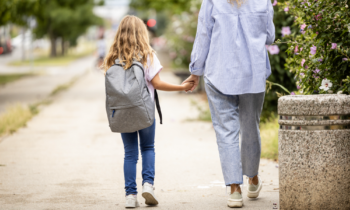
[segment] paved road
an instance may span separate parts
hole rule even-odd
[[[124,209],[123,146],[120,135],[111,133],[108,127],[104,107],[104,89],[103,76],[91,73],[80,80],[68,91],[57,98],[55,102],[47,107],[29,123],[27,127],[20,130],[0,143],[0,209],[8,210],[81,209]],[[160,205],[153,209],[199,209],[227,209],[226,204],[227,197],[220,166],[214,131],[210,123],[191,121],[186,120],[196,116],[197,112],[191,104],[191,100],[196,101],[200,98],[195,95],[172,93],[161,93],[160,97],[164,116],[164,125],[157,125],[156,142],[156,175],[155,186]],[[274,162],[262,160],[259,172],[264,180],[264,186],[260,198],[250,200],[245,197],[245,209],[273,209],[273,203],[278,203],[278,170]],[[177,81],[171,74],[164,71],[161,76],[168,81]],[[137,181],[140,191],[141,185],[140,164],[139,162]],[[141,208],[146,208],[140,195]]]
[[[8,106],[19,103],[24,104],[32,104],[47,98],[54,89],[60,85],[65,84],[69,82],[75,77],[79,77],[85,72],[93,67],[94,60],[95,60],[93,56],[88,56],[77,60],[68,65],[69,66],[47,67],[41,70],[41,74],[37,76],[26,77],[10,83],[5,85],[0,86],[0,114],[5,111]],[[0,73],[12,72],[16,72],[20,71],[27,72],[31,70],[27,69],[22,69],[18,67],[2,66],[0,65],[1,68]]]

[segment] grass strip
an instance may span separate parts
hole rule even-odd
[[[68,81],[70,82],[57,86],[51,93],[50,96],[54,96],[70,88],[78,79],[78,77],[75,77],[70,80],[72,81]]]
[[[261,145],[262,150],[261,153],[261,157],[269,159],[278,160],[278,134],[279,126],[277,117],[274,117],[273,120],[268,121],[265,123],[261,123],[260,125]]]
[[[0,137],[6,135],[11,134],[15,132],[20,128],[26,126],[27,122],[34,116],[39,113],[40,106],[47,105],[51,103],[52,101],[48,99],[47,99],[31,105],[27,106],[19,104],[16,104],[8,107],[4,113],[0,115]]]
[[[13,133],[19,129],[20,128],[26,125],[27,122],[35,115],[29,107],[18,104],[17,104],[7,108],[5,112],[1,115],[0,116],[0,136],[1,136]]]
[[[24,77],[31,76],[33,75],[31,74],[4,74],[0,75],[0,85],[4,85],[11,82],[15,81]]]
[[[36,66],[64,66],[68,65],[72,62],[78,59],[92,54],[94,50],[90,50],[82,53],[68,53],[68,54],[64,56],[52,57],[45,56],[39,57],[33,60],[33,65]],[[29,60],[25,60],[27,61],[14,61],[9,63],[9,65],[14,66],[28,66],[32,65],[32,62]]]
[[[41,106],[50,104],[53,101],[50,98],[68,89],[69,88],[77,81],[78,77],[74,77],[72,80],[65,84],[57,86],[51,93],[49,98],[47,99],[39,102],[28,106],[24,106],[20,104],[16,104],[9,107],[8,107],[4,113],[0,115],[0,137],[3,136],[11,134],[15,132],[20,128],[26,126],[27,122],[34,116],[39,113],[40,108]]]

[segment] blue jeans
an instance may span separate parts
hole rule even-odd
[[[224,178],[226,186],[233,184],[243,184],[243,174],[251,178],[257,175],[259,167],[261,151],[261,143],[259,126],[260,116],[262,110],[265,93],[246,94],[240,95],[226,95],[218,91],[205,77],[205,87],[210,107],[212,120],[216,135],[220,158]],[[241,134],[241,150],[239,144],[239,134]]]
[[[136,174],[136,166],[138,159],[139,152],[138,147],[138,134],[140,138],[140,146],[142,158],[142,176],[143,180],[142,185],[146,182],[152,184],[154,183],[155,169],[155,152],[154,148],[155,130],[155,121],[150,127],[131,133],[123,133],[121,134],[124,145],[125,154],[124,161],[124,174],[126,195],[132,194],[137,195]]]

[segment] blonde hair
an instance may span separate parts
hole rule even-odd
[[[236,2],[239,8],[245,1],[246,0],[227,0],[228,2],[229,3],[233,5],[234,5],[234,2]]]
[[[149,38],[147,29],[144,23],[140,18],[133,16],[129,16],[124,17],[119,26],[115,37],[112,45],[102,65],[105,72],[113,65],[115,64],[115,60],[118,59],[120,60],[120,64],[123,64],[124,69],[127,69],[131,67],[133,60],[139,61],[143,66],[147,67],[147,62],[148,56],[153,64],[153,53],[155,52],[152,48],[149,43]]]

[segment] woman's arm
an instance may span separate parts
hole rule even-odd
[[[160,79],[159,72],[151,81],[152,84],[154,88],[158,90],[169,91],[187,91],[191,89],[192,88],[194,84],[191,82],[180,85],[175,85],[165,82]]]
[[[273,7],[271,3],[272,2],[268,0],[268,6],[267,4],[268,9],[267,16],[268,14],[267,31],[267,35],[266,44],[269,45],[273,44],[275,40],[275,27],[273,21],[274,11]]]
[[[189,66],[192,75],[202,76],[204,73],[205,63],[209,52],[212,33],[212,30],[214,25],[214,21],[212,17],[213,4],[212,1],[214,0],[203,0],[198,19],[198,23],[196,36],[193,48],[191,55],[191,62]]]

